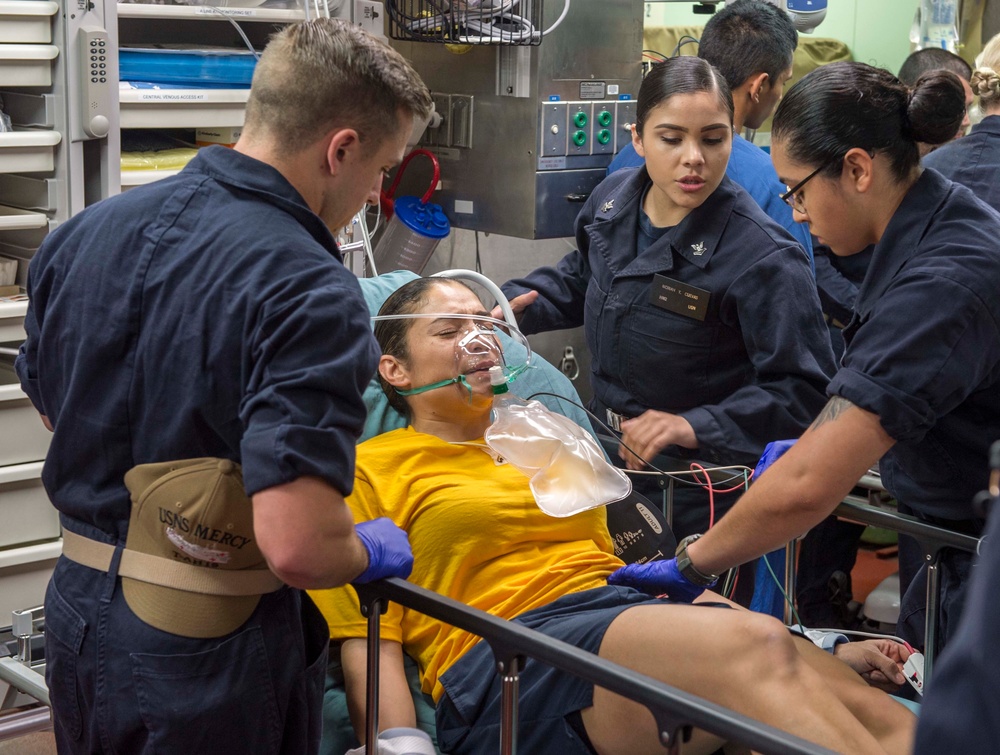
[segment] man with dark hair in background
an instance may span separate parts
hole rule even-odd
[[[947,70],[957,75],[961,81],[965,92],[967,110],[973,102],[973,94],[970,84],[972,73],[972,68],[966,61],[956,54],[942,48],[925,48],[911,53],[904,62],[898,74],[898,78],[907,86],[912,88],[920,76],[928,71],[939,70]],[[959,138],[965,135],[970,124],[969,116],[966,115],[955,138]]]

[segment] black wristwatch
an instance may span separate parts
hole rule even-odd
[[[702,536],[701,534],[693,534],[682,539],[679,543],[675,553],[676,561],[679,573],[696,586],[705,587],[712,585],[718,579],[718,575],[707,575],[698,570],[692,563],[688,555],[687,550],[688,546]]]

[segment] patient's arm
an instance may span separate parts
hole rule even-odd
[[[416,713],[404,670],[402,645],[398,642],[382,640],[380,646],[379,730],[397,727],[416,727]],[[365,745],[367,653],[367,639],[347,639],[341,645],[341,658],[344,674],[348,705],[351,721],[360,742]]]
[[[894,692],[906,681],[901,669],[911,652],[903,645],[890,639],[879,639],[858,642],[840,643],[835,648],[833,653],[863,677],[870,685],[889,692]]]

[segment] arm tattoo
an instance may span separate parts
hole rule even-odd
[[[812,424],[810,429],[815,429],[828,422],[835,420],[848,409],[854,406],[850,401],[839,396],[834,395],[830,399]]]

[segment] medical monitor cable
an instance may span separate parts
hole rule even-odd
[[[682,472],[668,472],[659,468],[654,464],[638,454],[626,444],[619,441],[622,446],[631,453],[650,467],[651,471],[628,470],[628,474],[652,474],[666,477],[673,480],[677,483],[694,487],[706,487],[705,483],[686,479],[687,475],[697,478],[698,472],[692,468],[692,476]],[[702,471],[735,471],[732,475],[719,481],[719,485],[739,481],[743,481],[734,488],[722,490],[715,489],[715,493],[729,492],[744,487],[753,477],[753,470],[743,465],[735,465],[706,468],[702,467]],[[538,391],[529,396],[528,401],[540,396],[549,396],[566,402],[580,409],[588,415],[591,420],[607,431],[609,435],[614,435],[614,431],[602,420],[585,406],[567,397],[554,392]]]
[[[426,0],[427,4],[437,11],[437,15],[418,17],[409,15],[399,10],[397,2],[388,2],[389,12],[394,22],[417,37],[431,37],[425,32],[440,33],[449,23],[448,13],[456,16],[455,25],[469,33],[456,35],[454,39],[442,40],[469,44],[495,43],[504,44],[523,44],[542,39],[560,26],[568,14],[572,0],[564,0],[563,9],[554,23],[542,32],[537,31],[530,19],[512,12],[521,0],[502,0],[496,8],[492,4],[487,8],[468,8],[455,12],[449,3],[438,4],[430,0]],[[514,28],[497,27],[499,23]]]
[[[645,474],[655,474],[666,477],[679,484],[702,487],[708,491],[710,515],[709,520],[709,530],[714,524],[714,495],[727,493],[742,489],[746,491],[755,471],[745,466],[707,468],[695,462],[690,464],[693,481],[684,479],[681,473],[671,473],[660,469],[655,465],[638,454],[619,438],[619,443],[640,460],[647,464],[653,471],[628,470],[628,474],[638,475]],[[580,408],[595,422],[613,436],[613,430],[604,422],[586,407],[564,396],[555,393],[540,391],[529,396],[529,401],[539,396],[548,396],[559,399]],[[730,488],[718,489],[707,472],[712,471],[721,471],[726,469],[743,470],[719,482],[724,485],[735,480],[740,482]],[[739,569],[730,570],[733,582],[729,582],[724,596],[732,600],[738,583]],[[704,475],[705,483],[699,478]]]
[[[680,37],[670,57],[677,57],[680,53],[681,48],[685,45],[692,43],[700,45],[700,39],[686,34]]]
[[[627,450],[651,467],[653,473],[665,476],[680,484],[700,486],[709,490],[711,506],[713,493],[726,493],[747,487],[755,472],[748,467],[734,467],[745,470],[742,475],[734,475],[719,484],[737,480],[744,480],[741,484],[722,490],[716,489],[710,479],[708,483],[688,481],[676,473],[667,472],[658,468],[622,443]],[[529,396],[528,401],[541,396],[549,396],[569,403],[584,411],[590,418],[609,433],[613,435],[613,430],[595,414],[586,407],[569,398],[553,392],[539,391]],[[775,573],[768,559],[764,556],[763,560],[768,571],[779,592],[790,608],[792,614],[799,626],[804,627],[793,600],[786,591],[782,582]],[[838,632],[847,635],[880,639],[889,639],[905,645],[905,641],[894,635],[882,635],[853,630],[829,628],[820,631]],[[709,471],[717,471],[728,468],[722,467],[707,468],[692,462],[692,470],[698,474],[705,474]],[[735,580],[730,593],[736,589]],[[649,474],[643,471],[639,474]]]
[[[260,60],[260,53],[255,49],[247,36],[239,24],[232,18],[232,14],[222,8],[214,6],[204,6],[223,16],[236,30],[248,49],[254,56],[256,60]]]

